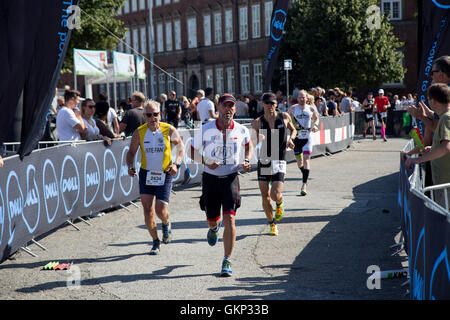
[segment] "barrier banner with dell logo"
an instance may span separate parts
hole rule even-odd
[[[55,89],[70,38],[74,11],[74,6],[78,5],[79,0],[49,0],[36,2],[22,0],[0,1],[0,68],[2,75],[0,79],[0,110],[2,115],[0,119],[0,141],[4,142],[17,141],[21,142],[19,153],[21,159],[33,150],[43,135]]]
[[[288,0],[277,0],[275,3],[271,18],[270,33],[268,52],[265,66],[264,89],[265,92],[269,91],[272,77],[274,69],[277,63],[277,59],[281,40],[285,26],[286,22],[287,15],[287,11],[289,2]]]
[[[450,220],[446,215],[436,210],[427,203],[416,192],[412,192],[411,177],[413,174],[411,168],[406,168],[404,160],[400,156],[400,172],[398,200],[401,216],[401,222],[402,232],[404,239],[404,248],[408,255],[408,259],[410,280],[410,298],[416,300],[446,300],[450,299],[450,259],[449,255],[450,241]]]

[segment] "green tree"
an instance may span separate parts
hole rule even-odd
[[[72,32],[68,49],[65,59],[62,72],[73,72],[73,49],[102,50],[112,50],[120,42],[116,37],[123,39],[127,29],[123,26],[123,22],[115,18],[125,1],[126,0],[80,0],[79,4],[81,17],[80,29],[73,29]]]
[[[372,5],[378,5],[378,0],[297,0],[288,13],[286,28],[286,33],[283,38],[280,51],[280,62],[284,59],[292,59],[294,63],[293,69],[290,73],[290,83],[298,83],[303,88],[308,88],[319,85],[326,88],[339,87],[376,87],[383,82],[403,79],[405,71],[401,63],[402,53],[397,50],[404,45],[393,35],[393,28],[388,18],[380,13],[377,26],[376,20],[370,20],[369,27],[367,21],[371,18],[366,11]],[[276,88],[283,75],[279,72],[272,83],[272,88]]]

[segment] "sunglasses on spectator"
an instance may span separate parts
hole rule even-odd
[[[90,109],[94,109],[95,107],[95,105],[90,105],[88,106]]]
[[[159,116],[159,112],[155,112],[157,113],[146,113],[145,115],[149,118],[151,118],[153,116],[154,117],[158,117]]]
[[[431,70],[431,74],[435,74],[433,73],[438,72],[441,70]]]

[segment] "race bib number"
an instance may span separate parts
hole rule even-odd
[[[387,113],[385,112],[381,112],[380,114],[382,118],[383,118],[387,117]]]
[[[373,115],[372,114],[368,114],[365,116],[369,119],[373,118]]]
[[[301,139],[307,139],[309,136],[309,130],[307,130],[301,129],[300,131],[299,129],[298,136]]]
[[[272,163],[272,174],[282,173],[286,174],[286,161],[284,160],[273,160]]]
[[[164,185],[166,173],[162,171],[149,171],[147,172],[146,181],[146,185],[149,186],[160,186]]]

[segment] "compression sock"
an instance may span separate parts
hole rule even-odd
[[[385,127],[381,127],[381,134],[384,139],[385,136],[385,130],[386,128]]]
[[[308,169],[301,168],[304,170],[302,170],[303,176],[303,183],[306,184],[308,179],[310,170]]]

